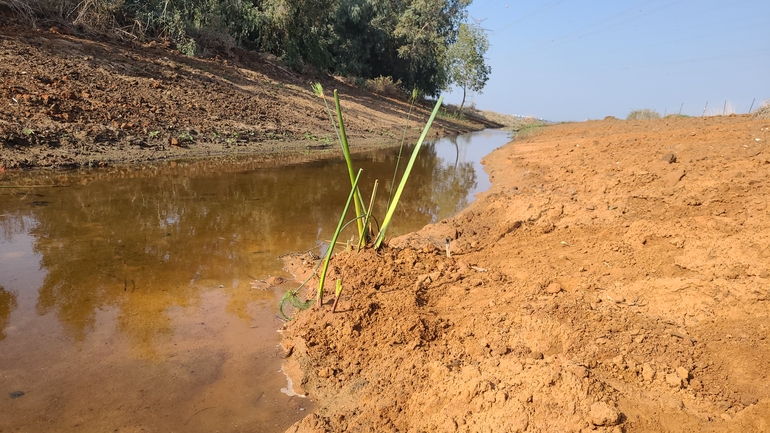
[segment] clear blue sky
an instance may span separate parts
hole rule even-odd
[[[511,114],[532,115],[554,121],[597,119],[610,115],[624,119],[632,109],[650,108],[662,113],[678,112],[683,103],[682,114],[700,115],[708,102],[707,114],[721,113],[726,100],[739,113],[746,113],[755,97],[754,109],[770,96],[770,0],[702,0],[592,1],[562,0],[554,1],[474,0],[468,9],[470,17],[487,30],[491,46],[486,56],[493,73],[482,93],[472,96],[477,108]],[[463,92],[455,90],[444,95],[447,102],[459,104]]]

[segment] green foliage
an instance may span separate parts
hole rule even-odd
[[[429,95],[437,95],[440,90],[445,87],[448,81],[446,63],[448,47],[456,41],[461,23],[466,17],[465,9],[470,2],[469,0],[412,0],[401,15],[393,35],[400,40],[397,48],[398,58],[405,61],[406,70],[392,76],[403,80],[407,88],[418,87]]]
[[[486,65],[484,56],[489,48],[489,43],[485,31],[479,26],[462,23],[459,28],[459,34],[456,42],[449,47],[447,64],[448,70],[448,82],[454,84],[463,89],[463,99],[458,111],[462,111],[465,101],[467,90],[480,92],[486,84],[492,67]]]
[[[333,41],[333,20],[338,0],[265,0],[260,2],[255,15],[256,19],[254,28],[249,34],[245,45],[263,51],[269,52],[281,57],[288,66],[300,70],[305,62],[325,70],[330,70],[334,64],[330,51]]]
[[[319,282],[319,287],[317,293],[317,305],[319,309],[323,302],[324,284],[328,269],[329,262],[335,245],[337,241],[338,237],[344,226],[345,218],[352,200],[354,196],[357,196],[358,183],[363,169],[359,169],[358,173],[352,182],[350,194],[349,195],[337,226],[324,259],[324,262]],[[361,221],[358,217],[356,220]]]
[[[416,87],[429,95],[437,95],[446,83],[446,69],[445,64],[447,47],[456,40],[460,23],[465,19],[469,0],[410,0],[395,2],[380,0],[340,0],[335,19],[333,53],[337,62],[333,69],[341,75],[366,78],[389,77],[396,83],[400,81],[406,90]]]
[[[341,107],[337,90],[335,88],[334,93],[334,98],[336,110],[339,131],[338,134],[339,140],[349,173],[350,181],[355,193],[355,207],[359,231],[359,237],[363,238],[364,236],[363,222],[361,219],[364,213],[362,206],[363,200],[360,193],[356,188],[356,183],[354,182],[353,167],[347,137],[345,130]]]
[[[639,110],[634,110],[627,116],[627,120],[643,120],[660,119],[661,115],[657,111],[649,109],[641,109]]]
[[[124,0],[121,12],[124,21],[132,26],[133,32],[142,39],[158,37],[171,40],[182,53],[190,56],[201,54],[201,49],[210,48],[217,50],[229,49],[236,44],[245,42],[250,32],[258,26],[260,17],[252,3],[239,0]]]

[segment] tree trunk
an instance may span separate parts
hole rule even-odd
[[[463,85],[463,97],[460,108],[459,107],[459,112],[462,113],[462,112],[466,98],[466,89]]]

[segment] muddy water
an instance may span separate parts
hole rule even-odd
[[[350,186],[344,166],[338,161],[285,161],[278,158],[272,161],[220,160],[166,163],[152,166],[72,173],[0,175],[0,185],[60,185],[56,187],[0,189],[0,431],[150,431],[189,432],[282,431],[314,407],[310,400],[280,392],[287,380],[280,372],[277,302],[289,285],[270,288],[262,282],[270,276],[291,277],[282,272],[279,254],[319,247],[330,238]],[[479,158],[508,141],[508,133],[487,131],[428,144],[422,151],[389,234],[399,235],[456,213],[489,185]],[[377,178],[384,184],[379,193],[388,190],[398,149],[356,156],[355,165],[364,169],[364,195]]]

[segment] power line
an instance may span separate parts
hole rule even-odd
[[[534,10],[527,14],[501,28],[496,32],[501,32],[511,27],[516,24],[523,22],[548,10],[552,9],[554,7],[566,2],[567,0],[559,0],[544,5],[539,8]]]

